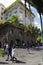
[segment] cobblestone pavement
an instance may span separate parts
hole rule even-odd
[[[43,47],[40,47],[40,50],[39,48],[34,50],[35,49],[26,50],[28,49],[19,49],[21,48],[17,49],[16,48],[15,55],[17,59],[17,62],[12,63],[12,61],[8,60],[10,61],[4,61],[6,60],[6,56],[4,57],[0,57],[0,65],[43,65]]]

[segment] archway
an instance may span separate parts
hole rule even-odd
[[[21,40],[20,39],[16,39],[16,46],[21,47],[22,45]]]

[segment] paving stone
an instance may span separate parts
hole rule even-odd
[[[16,52],[15,56],[17,57],[18,62],[14,63],[16,62],[12,63],[12,61],[4,61],[6,60],[6,56],[4,57],[0,57],[0,65],[39,65],[43,65],[43,49],[39,50],[36,50],[30,49],[30,53],[28,53],[27,49],[16,49],[16,50],[15,54]],[[41,48],[41,47],[40,46],[40,48]],[[42,46],[42,48],[43,48],[43,47]],[[3,63],[4,63],[5,64],[3,64]]]

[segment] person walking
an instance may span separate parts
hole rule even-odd
[[[6,49],[5,50],[7,57],[6,62],[8,60],[9,50],[9,46],[7,41],[6,44]]]
[[[28,53],[27,54],[31,53],[30,52],[30,45],[28,40],[27,43],[27,48],[26,48]]]
[[[8,48],[7,57],[6,61],[10,60],[9,59],[9,57],[10,57],[12,61],[11,49],[12,49],[11,44],[7,46]]]
[[[4,43],[3,47],[6,54],[6,43]]]
[[[15,46],[13,46],[12,51],[12,62],[14,62],[14,57],[15,59],[16,62],[17,60],[17,58],[15,56],[15,50],[16,50]]]

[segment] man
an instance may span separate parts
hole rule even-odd
[[[10,60],[9,59],[9,55],[12,60],[11,50],[12,48],[11,47],[11,43],[10,45],[6,45],[7,47],[8,52],[7,53],[7,57],[6,61]]]
[[[16,50],[15,46],[13,46],[12,51],[12,62],[14,62],[14,57],[16,62],[16,60],[17,60],[15,56],[15,50]]]

